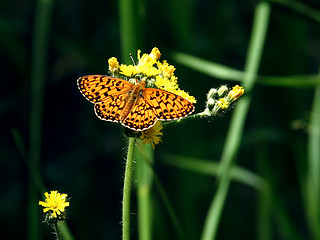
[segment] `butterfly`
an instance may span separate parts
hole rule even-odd
[[[89,75],[78,78],[77,82],[80,91],[87,100],[94,104],[94,109],[96,114],[100,119],[113,122],[119,122],[126,127],[136,131],[142,131],[150,128],[159,120],[176,120],[184,117],[192,113],[195,109],[192,103],[180,96],[164,90],[153,88],[149,88],[145,87],[145,82],[141,81],[136,84],[130,82],[119,78],[102,75]]]

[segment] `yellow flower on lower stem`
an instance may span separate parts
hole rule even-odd
[[[62,213],[65,211],[65,207],[69,206],[69,202],[66,201],[67,195],[68,194],[61,194],[57,192],[59,191],[51,191],[50,194],[48,192],[44,193],[45,197],[46,197],[45,201],[39,201],[39,205],[43,206],[44,207],[43,211],[44,213],[49,211],[51,212],[53,217],[56,218]]]
[[[143,144],[147,144],[145,143],[151,144],[152,148],[155,149],[155,145],[161,142],[161,137],[163,133],[161,131],[163,127],[162,128],[161,123],[159,120],[154,126],[148,129],[141,132],[140,139],[141,139]]]

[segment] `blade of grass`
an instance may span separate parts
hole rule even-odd
[[[219,169],[220,163],[202,159],[196,158],[189,158],[184,156],[168,155],[162,159],[162,162],[169,165],[196,172],[201,174],[219,177]],[[268,183],[264,181],[261,177],[243,168],[233,165],[230,170],[230,178],[235,181],[245,184],[254,188],[262,193],[264,193],[269,187]]]
[[[271,202],[273,197],[270,189],[265,195],[257,194],[257,219],[256,223],[257,227],[257,240],[272,240],[272,224],[271,220],[272,212]],[[273,172],[269,169],[269,158],[268,154],[267,147],[264,141],[259,141],[255,144],[254,157],[258,174],[268,182],[272,182],[272,176]],[[258,122],[256,123],[260,126],[266,125],[264,123],[265,118],[263,112],[264,111],[263,107],[257,107],[253,109],[253,116],[255,116],[254,122]],[[256,104],[263,105],[259,98]]]
[[[152,174],[152,179],[153,179],[161,197],[164,203],[169,215],[175,229],[180,240],[185,240],[186,238],[183,231],[182,230],[181,225],[178,220],[178,219],[166,192],[158,177],[154,171],[152,163],[153,163],[153,159],[150,159],[147,153],[147,152],[142,151],[141,144],[139,144],[141,156],[142,160],[144,161],[146,165],[149,169]]]
[[[152,218],[151,195],[151,191],[153,179],[153,173],[151,169],[153,162],[153,151],[150,144],[143,145],[140,143],[136,153],[136,171],[137,187],[138,209],[138,216],[137,214],[138,222],[138,231],[140,240],[152,240],[152,222],[153,224]]]
[[[258,214],[262,220],[258,227],[258,239],[265,240],[272,239],[271,234],[271,224],[270,219],[272,214],[274,216],[281,233],[284,239],[303,239],[303,236],[295,230],[299,228],[293,226],[283,204],[274,194],[270,185],[263,179],[259,176],[243,168],[233,165],[230,171],[231,180],[248,185],[258,190],[259,196],[258,194],[259,199]],[[169,165],[192,171],[202,174],[219,177],[219,167],[220,163],[196,158],[189,158],[173,155],[168,155],[164,158],[162,158],[162,162]],[[261,148],[258,150],[260,154]]]
[[[237,81],[241,82],[244,76],[245,72],[232,68],[228,67],[224,65],[209,61],[187,54],[179,52],[172,52],[172,58],[179,63],[190,68],[212,77],[228,81]],[[281,76],[257,76],[256,84],[268,86],[289,87],[297,88],[306,87],[313,87],[316,85],[320,85],[320,80],[317,74],[312,74],[308,75],[303,75]]]
[[[257,240],[271,240],[272,238],[271,217],[271,191],[267,190],[264,195],[258,194],[257,199]],[[267,155],[267,150],[264,144],[258,144],[256,150],[256,154],[255,152],[257,163],[257,167],[259,174],[266,179],[270,179],[269,176],[269,171],[267,163],[268,162]]]
[[[165,190],[160,181],[156,175],[153,175],[155,184],[164,203],[167,210],[170,218],[173,224],[173,225],[178,237],[178,239],[183,240],[187,239],[182,229],[181,225],[179,221],[172,205]]]
[[[288,213],[285,208],[286,205],[281,201],[279,197],[278,198],[275,194],[271,194],[271,201],[272,213],[275,217],[275,221],[278,229],[282,238],[280,239],[300,240],[304,240],[305,238],[298,230],[298,228],[292,224],[292,219]]]
[[[25,163],[28,168],[28,170],[33,181],[34,187],[35,185],[37,189],[39,194],[43,194],[43,193],[48,191],[41,177],[39,172],[35,171],[34,166],[33,164],[32,166],[28,160],[28,154],[24,143],[20,134],[16,128],[15,128],[11,130],[11,131],[14,141]]]
[[[244,72],[239,70],[234,69],[221,64],[216,63],[206,60],[187,54],[179,52],[172,52],[171,54],[173,59],[179,63],[190,68],[213,77],[218,78],[224,80],[241,81],[239,80],[243,78]]]
[[[306,210],[309,226],[314,239],[320,239],[320,213],[319,209],[320,193],[320,134],[320,86],[315,88],[314,100],[311,115],[309,131],[308,150],[308,165],[307,182],[306,180],[307,212]]]
[[[248,112],[251,99],[250,94],[247,94],[237,105],[231,119],[230,127],[227,136],[221,159],[221,176],[218,183],[218,188],[210,207],[204,225],[203,233],[201,239],[204,240],[210,240],[215,239],[218,226],[222,211],[230,184],[230,171],[232,164],[236,157],[238,151],[246,117]],[[245,73],[243,85],[246,92],[250,93],[253,88],[258,70],[266,35],[268,25],[270,10],[270,4],[266,2],[260,2],[256,7],[253,24],[253,28],[247,56],[247,61],[245,67]]]
[[[258,229],[258,239],[265,240],[272,239],[271,234],[271,228],[270,215],[273,214],[277,223],[277,225],[284,239],[304,239],[301,235],[291,223],[283,204],[277,199],[268,183],[259,176],[243,168],[233,165],[230,171],[230,175],[231,179],[252,187],[259,191],[259,208],[258,215],[262,215],[262,223],[259,224]],[[196,158],[189,158],[173,155],[168,155],[164,158],[162,158],[162,162],[169,165],[211,176],[216,176],[219,178],[218,172],[220,163]]]
[[[270,86],[287,87],[294,88],[309,87],[313,87],[317,85],[320,85],[320,80],[316,74],[312,74],[308,75],[302,75],[282,76],[258,76],[257,79],[257,84],[261,85]]]
[[[29,156],[29,163],[37,174],[38,175],[40,166],[41,156],[42,119],[44,95],[44,90],[46,69],[48,44],[48,38],[51,22],[53,6],[53,0],[38,0],[37,2],[35,15],[32,44],[32,46],[30,88],[30,127],[29,125],[30,134],[29,147],[30,145]],[[31,177],[30,176],[29,185],[28,218],[27,223],[27,239],[32,240],[40,239],[39,230],[40,217],[38,205],[37,206],[38,199],[37,190]]]

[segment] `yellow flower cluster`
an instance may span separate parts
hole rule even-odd
[[[236,101],[244,94],[244,90],[242,86],[237,85],[231,88],[230,90],[227,86],[224,85],[216,89],[214,88],[210,89],[209,93],[207,95],[207,99],[206,108],[204,112],[204,114],[208,116],[215,115],[219,114],[222,111],[228,108],[229,108],[230,105]]]
[[[139,49],[137,53],[138,62],[136,65],[133,60],[133,65],[119,64],[118,60],[114,56],[108,60],[109,70],[112,76],[122,78],[127,80],[134,84],[138,81],[145,81],[146,87],[151,88],[158,88],[169,92],[174,93],[186,99],[192,103],[197,103],[195,98],[179,88],[177,78],[174,74],[175,67],[171,65],[165,60],[159,61],[161,54],[158,48],[154,47],[150,54],[143,53],[142,55]],[[156,144],[161,143],[162,129],[161,123],[159,120],[154,126],[146,130],[139,133],[139,136],[143,144],[150,143],[154,150]]]
[[[49,211],[51,219],[52,218],[57,218],[65,211],[65,207],[69,206],[69,202],[66,201],[67,195],[68,194],[61,194],[57,192],[59,191],[51,191],[50,194],[48,192],[44,193],[45,197],[46,197],[45,201],[39,201],[39,205],[43,206],[44,207],[43,212],[45,213]]]
[[[177,78],[174,74],[175,66],[169,65],[167,61],[159,61],[161,54],[158,48],[154,47],[150,54],[143,53],[141,57],[141,52],[139,49],[137,53],[138,61],[138,65],[127,65],[123,64],[119,65],[117,59],[113,57],[108,60],[109,66],[109,70],[112,74],[114,76],[117,72],[126,78],[133,78],[138,77],[141,79],[145,77],[146,85],[148,87],[157,88],[165,90],[176,94],[186,99],[192,103],[196,103],[196,99],[183,90],[179,89]]]

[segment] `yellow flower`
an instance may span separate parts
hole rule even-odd
[[[141,132],[140,139],[141,139],[143,144],[147,144],[145,143],[151,144],[152,148],[155,149],[155,145],[161,142],[161,137],[163,133],[161,131],[163,127],[162,128],[161,123],[160,121],[156,121],[158,122],[152,127],[148,129]]]
[[[167,62],[167,61],[164,60],[163,63],[159,62],[157,62],[157,66],[161,71],[162,75],[165,77],[170,78],[176,69],[175,68],[173,65],[169,65]]]
[[[152,56],[149,55],[151,54],[146,54],[146,53],[141,56],[143,57],[139,56],[141,55],[141,51],[139,49],[138,52],[138,59],[139,61],[138,66],[141,65],[147,65],[151,67],[156,63],[157,59],[156,59]]]
[[[178,87],[177,82],[173,81],[170,81],[166,78],[161,77],[163,76],[158,75],[157,77],[156,75],[156,80],[155,84],[158,88],[171,92],[175,93],[175,92]]]
[[[235,85],[237,86],[234,86],[230,92],[228,93],[228,97],[230,100],[232,102],[238,99],[244,94],[244,90],[243,87],[238,86],[240,85]]]
[[[53,217],[56,218],[63,212],[65,211],[65,207],[69,206],[69,202],[66,201],[67,195],[68,194],[61,194],[57,192],[59,191],[51,191],[50,194],[46,192],[44,194],[46,198],[44,203],[44,201],[39,201],[39,205],[43,206],[44,207],[43,211],[44,213],[50,211],[51,211]]]
[[[185,90],[178,89],[175,93],[180,96],[186,99],[190,102],[192,103],[196,103],[196,101],[195,97],[189,95],[188,92],[183,91]]]
[[[152,66],[154,65],[150,65],[151,63],[150,61],[150,64],[138,64],[137,68],[137,72],[142,74],[148,77],[152,77],[156,76],[160,74],[160,70],[154,67]]]
[[[117,59],[118,58],[112,57],[111,58],[110,57],[108,61],[109,67],[109,71],[113,74],[118,71],[119,67],[119,63]]]
[[[120,67],[120,73],[128,77],[133,77],[138,74],[141,74],[148,77],[153,77],[158,75],[162,72],[157,68],[155,66],[156,62],[161,55],[160,51],[156,48],[153,48],[152,52],[149,54],[143,54],[141,58],[141,52],[139,49],[137,54],[138,58],[138,65],[132,66],[134,65],[127,65],[129,66],[122,64]]]
[[[149,55],[150,57],[156,60],[160,59],[161,55],[161,54],[158,48],[154,47]]]
[[[177,78],[174,74],[175,68],[173,65],[169,65],[165,60],[162,62],[159,61],[161,54],[158,48],[154,47],[150,54],[141,54],[141,50],[137,51],[138,65],[128,65],[122,64],[118,67],[120,74],[121,74],[129,78],[133,78],[137,77],[139,79],[145,79],[146,86],[151,87],[156,87],[176,94],[186,99],[192,103],[196,103],[196,99],[188,94],[188,93],[183,91],[179,88]],[[109,61],[109,68],[111,65]]]
[[[222,85],[217,89],[211,88],[207,95],[206,109],[204,111],[204,115],[210,116],[219,114],[219,113],[228,108],[237,100],[243,95],[244,91],[243,87],[241,87],[237,85],[233,87],[231,89],[224,85]]]
[[[136,66],[130,65],[121,64],[120,67],[120,73],[128,77],[132,77],[138,73],[137,68]]]

